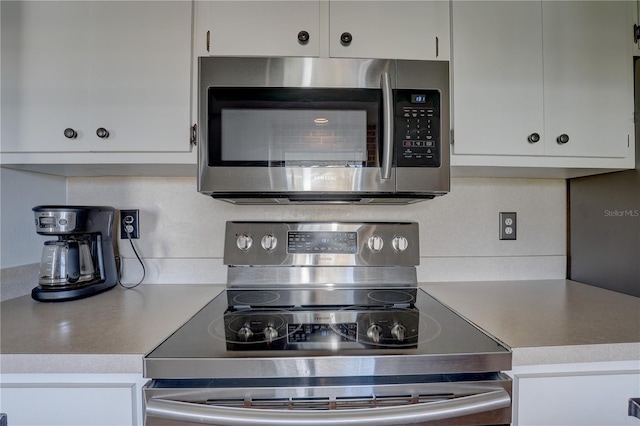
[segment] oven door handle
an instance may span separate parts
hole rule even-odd
[[[317,426],[356,425],[378,426],[422,422],[438,421],[446,419],[476,414],[508,407],[512,404],[510,396],[503,388],[489,392],[462,397],[450,400],[399,406],[346,410],[329,410],[325,411],[309,410],[286,410],[258,409],[215,406],[153,398],[147,400],[145,416],[197,424],[211,424],[225,426],[236,426],[249,424],[270,426],[293,425]]]
[[[389,73],[386,72],[381,74],[380,84],[382,92],[383,126],[383,145],[381,171],[381,179],[386,180],[391,178],[393,151],[394,122],[393,93],[391,83],[391,78]]]

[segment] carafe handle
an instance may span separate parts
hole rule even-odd
[[[74,241],[68,241],[67,266],[67,281],[71,283],[77,282],[80,277],[79,256],[79,249],[78,242]]]

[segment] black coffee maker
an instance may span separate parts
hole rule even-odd
[[[57,236],[57,240],[45,241],[40,266],[38,286],[32,290],[32,299],[43,302],[69,301],[86,297],[108,290],[117,284],[117,271],[115,259],[113,235],[115,210],[111,207],[87,206],[52,206],[42,205],[33,208],[37,234]]]

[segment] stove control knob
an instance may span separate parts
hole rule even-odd
[[[249,326],[245,325],[238,330],[237,335],[239,340],[244,342],[248,342],[251,337],[252,337],[253,333],[251,330]]]
[[[278,337],[278,333],[276,329],[272,326],[268,326],[264,329],[264,333],[265,339],[267,343],[271,343]]]
[[[375,252],[379,252],[383,249],[384,243],[383,238],[377,235],[374,235],[368,238],[368,246],[371,251]]]
[[[406,327],[401,324],[397,324],[392,327],[391,332],[392,336],[399,342],[403,342],[405,338]]]
[[[408,247],[408,241],[406,237],[402,236],[395,236],[392,242],[392,245],[395,251],[400,252],[401,252],[405,251]]]
[[[236,242],[238,248],[243,251],[246,251],[250,249],[253,243],[253,239],[250,235],[246,234],[242,234],[238,235]]]
[[[382,327],[376,324],[373,324],[368,328],[367,332],[367,336],[375,343],[379,343],[382,331]]]
[[[269,234],[262,236],[261,244],[263,249],[267,251],[272,251],[276,248],[277,244],[277,239],[274,235],[270,234]]]

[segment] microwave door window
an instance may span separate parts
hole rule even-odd
[[[222,109],[222,145],[221,155],[223,162],[238,162],[247,163],[266,162],[270,165],[293,167],[363,167],[368,159],[367,150],[371,148],[368,138],[366,110],[278,109]]]

